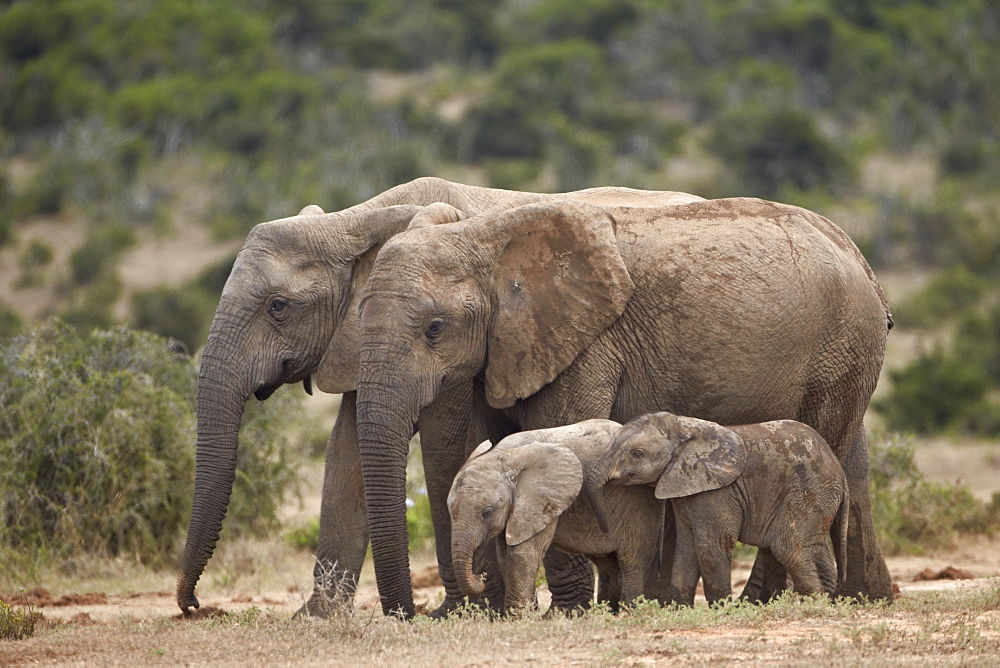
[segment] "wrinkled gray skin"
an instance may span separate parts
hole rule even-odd
[[[505,609],[508,614],[534,606],[536,573],[550,544],[568,553],[586,554],[597,565],[599,576],[598,600],[607,602],[613,610],[643,594],[651,599],[666,600],[669,572],[661,580],[658,565],[664,519],[665,502],[656,499],[651,488],[618,486],[607,490],[607,503],[614,519],[608,533],[603,532],[585,496],[579,495],[592,463],[597,460],[621,425],[611,420],[588,420],[570,426],[522,432],[509,436],[492,448],[488,440],[481,444],[457,474],[447,501],[452,521],[452,557],[460,587],[472,599],[483,595],[484,583],[474,573],[473,556],[484,543],[495,541],[506,592]]]
[[[878,377],[891,318],[880,285],[854,244],[827,219],[800,208],[742,197],[671,206],[591,206],[577,202],[550,201],[477,215],[460,222],[409,230],[389,240],[376,259],[360,305],[361,358],[358,387],[358,433],[376,577],[385,613],[413,615],[405,532],[405,458],[414,423],[445,394],[472,381],[473,408],[466,453],[485,438],[495,442],[516,431],[553,427],[599,417],[624,422],[646,413],[667,410],[730,425],[793,417],[818,429],[843,464],[851,487],[851,530],[847,578],[840,593],[891,599],[890,581],[872,527],[863,414]],[[768,598],[771,584],[759,559],[745,594],[751,598]]]
[[[690,195],[638,191],[622,188],[598,188],[556,196],[473,187],[432,178],[422,178],[394,188],[347,210],[326,214],[317,206],[308,206],[296,217],[260,224],[248,235],[221,297],[203,353],[197,400],[197,458],[194,500],[185,549],[178,574],[176,600],[183,612],[198,605],[194,588],[218,540],[235,473],[238,433],[244,405],[252,395],[263,401],[281,384],[303,382],[309,392],[313,374],[321,390],[345,395],[327,446],[314,593],[300,613],[325,616],[332,604],[351,599],[369,541],[355,418],[355,396],[359,351],[357,304],[375,256],[385,241],[410,226],[433,225],[529,201],[566,197],[589,201],[684,202],[700,199]],[[420,415],[424,463],[437,540],[439,565],[447,593],[445,609],[453,607],[462,596],[452,574],[450,562],[450,531],[445,498],[455,472],[465,459],[472,383],[455,384]],[[338,582],[339,601],[328,586]]]
[[[833,593],[845,577],[849,497],[845,472],[825,441],[815,430],[797,421],[783,420],[727,428],[712,422],[660,412],[643,416],[623,426],[590,470],[585,492],[602,524],[614,527],[618,519],[605,506],[605,496],[617,487],[655,489],[656,498],[672,500],[677,532],[670,591],[672,601],[692,606],[699,574],[703,579],[706,598],[710,604],[731,600],[731,552],[736,540],[760,548],[777,583],[784,582],[786,572],[796,592],[803,594]],[[827,537],[832,538],[837,568],[832,564]]]

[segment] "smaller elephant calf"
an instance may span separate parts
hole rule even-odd
[[[494,446],[485,440],[471,455],[456,476],[447,501],[452,523],[452,553],[456,576],[465,594],[473,598],[483,595],[483,581],[473,573],[473,555],[479,547],[494,539],[505,588],[505,607],[508,613],[533,606],[535,598],[535,578],[546,550],[552,545],[567,552],[585,554],[593,560],[599,571],[598,597],[616,609],[619,601],[631,601],[641,594],[662,600],[666,596],[667,578],[660,579],[658,570],[666,503],[656,499],[651,489],[621,487],[608,493],[606,502],[616,518],[608,534],[602,531],[586,498],[580,494],[589,465],[599,457],[621,425],[611,420],[589,420],[563,427],[522,432],[507,437]]]
[[[802,422],[783,420],[727,428],[712,422],[665,413],[652,413],[628,422],[613,438],[604,455],[592,466],[586,493],[602,526],[606,526],[605,493],[618,485],[608,485],[615,481],[627,486],[654,486],[657,499],[671,499],[677,528],[677,537],[670,587],[671,601],[692,606],[700,571],[709,604],[731,599],[731,552],[736,540],[759,547],[781,590],[788,575],[796,592],[804,594],[832,593],[845,576],[849,497],[845,473],[823,437]],[[836,563],[834,570],[826,537],[832,537]]]

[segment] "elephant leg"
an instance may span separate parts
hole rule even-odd
[[[742,600],[757,603],[767,603],[787,588],[787,574],[783,566],[766,551],[759,549],[751,573],[739,597]]]
[[[783,565],[791,580],[794,591],[799,594],[807,595],[822,593],[823,589],[813,558],[811,546],[807,546],[795,532],[784,531],[781,536],[777,537],[771,544],[771,555]]]
[[[828,543],[826,535],[821,533],[816,539],[813,548],[813,559],[824,591],[832,596],[835,595],[838,583],[837,576],[837,570],[833,553]]]
[[[561,611],[575,614],[590,607],[594,597],[594,568],[592,562],[584,555],[567,553],[557,548],[550,548],[545,554],[543,561],[549,590],[552,596],[551,611]]]
[[[659,601],[663,606],[672,602],[670,595],[671,576],[677,538],[677,529],[671,502],[666,502],[662,534],[659,538],[659,544],[655,546],[656,550],[648,563],[644,593],[647,598]]]
[[[850,512],[848,525],[846,579],[837,589],[837,595],[859,599],[865,597],[869,600],[893,600],[892,584],[887,566],[878,546],[872,515],[867,436],[863,425],[860,426],[846,459],[842,460],[850,495]]]
[[[728,536],[712,527],[701,527],[695,532],[696,550],[696,556],[703,583],[706,600],[711,605],[728,603],[732,597],[731,579],[732,563],[731,547],[735,541],[735,536]]]
[[[430,613],[431,618],[442,618],[462,604],[464,597],[454,574],[451,551],[451,523],[447,505],[447,497],[455,477],[467,457],[470,439],[471,384],[461,384],[444,392],[420,414],[419,425],[424,472],[435,537],[435,548],[439,572],[445,591],[445,598],[439,607]],[[492,573],[493,586],[487,589],[494,608],[499,610],[503,600],[502,581],[499,576],[493,549],[487,549],[477,556],[477,567],[482,567],[488,575]]]
[[[652,556],[647,550],[642,553],[624,554],[619,555],[621,574],[621,597],[622,605],[629,605],[634,604],[637,598],[645,593],[644,588],[645,583],[646,567],[648,561]]]
[[[598,602],[606,604],[611,612],[615,613],[619,611],[622,593],[621,586],[621,570],[616,556],[591,557],[598,571],[598,579],[597,598]]]
[[[676,530],[677,536],[671,577],[670,598],[672,602],[689,607],[694,605],[695,592],[700,573],[700,569],[696,552],[694,533],[689,522],[681,516],[676,516]]]
[[[295,613],[296,617],[304,616],[327,617],[337,607],[351,605],[369,541],[361,468],[356,429],[355,392],[343,394],[339,412],[326,448],[324,479],[322,491],[318,548],[313,574],[314,588],[310,599]]]

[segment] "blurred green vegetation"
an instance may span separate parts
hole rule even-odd
[[[57,321],[0,345],[0,513],[4,529],[0,537],[0,558],[19,563],[25,558],[62,560],[81,554],[134,556],[149,564],[161,564],[178,556],[190,510],[194,470],[196,361],[177,350],[167,339],[122,327],[82,334],[68,324]],[[297,493],[297,467],[304,453],[286,435],[301,416],[300,392],[281,392],[267,402],[250,402],[244,415],[234,488],[225,525],[226,533],[265,533],[277,527],[277,509],[287,495]]]
[[[977,499],[966,485],[958,482],[953,484],[928,480],[916,466],[913,443],[897,437],[876,437],[869,448],[873,515],[881,549],[888,554],[915,553],[951,547],[956,537],[961,534],[995,535],[1000,528],[1000,492],[995,493],[990,501],[985,503]]]
[[[936,277],[896,308],[898,328],[918,328],[933,340],[926,353],[890,373],[890,388],[875,406],[892,430],[1000,435],[1000,66],[1000,9],[991,0],[498,0],[250,0],[238,4],[192,0],[9,0],[0,4],[0,248],[14,251],[16,289],[52,289],[55,313],[82,332],[112,327],[119,321],[179,340],[192,353],[201,346],[232,260],[220,263],[190,281],[136,292],[122,282],[118,262],[137,242],[172,233],[179,223],[204,226],[216,240],[238,239],[259,222],[293,214],[309,202],[334,211],[427,173],[499,187],[553,191],[607,184],[693,192],[706,197],[755,195],[807,206],[844,225],[877,271],[922,268]],[[64,263],[53,239],[30,239],[20,231],[40,218],[87,227]],[[0,338],[13,336],[38,324],[0,301]],[[426,541],[428,525],[411,509],[414,540]],[[269,453],[275,481],[285,474]]]

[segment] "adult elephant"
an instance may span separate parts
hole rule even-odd
[[[376,576],[384,613],[408,617],[414,613],[408,570],[405,517],[405,459],[414,424],[442,395],[473,382],[471,441],[499,439],[514,431],[552,427],[599,417],[624,422],[644,413],[666,410],[726,424],[744,424],[790,417],[814,426],[827,440],[845,466],[852,500],[849,573],[840,593],[891,599],[889,576],[876,543],[872,523],[863,414],[878,377],[891,318],[882,290],[860,252],[841,230],[820,215],[795,207],[743,197],[670,206],[599,207],[579,202],[549,201],[484,213],[459,223],[410,229],[386,242],[374,264],[360,304],[361,363],[357,396],[358,435]]]
[[[239,429],[244,405],[253,396],[263,401],[282,384],[303,382],[309,392],[314,373],[320,390],[345,394],[327,446],[314,593],[300,612],[323,616],[329,608],[330,584],[335,582],[348,599],[353,593],[369,541],[354,412],[359,350],[357,303],[376,254],[385,241],[408,227],[441,223],[526,202],[565,197],[600,203],[628,201],[666,204],[701,199],[680,193],[639,191],[623,188],[597,188],[556,196],[476,187],[423,177],[391,189],[367,201],[340,212],[326,214],[317,205],[304,208],[298,216],[260,224],[248,236],[222,294],[202,356],[197,399],[197,457],[194,499],[188,534],[177,581],[176,600],[182,611],[199,605],[193,591],[218,540],[234,479]],[[472,384],[452,387],[420,421],[429,492],[434,514],[439,562],[450,606],[462,598],[450,566],[450,531],[445,500],[453,475],[463,460]]]

